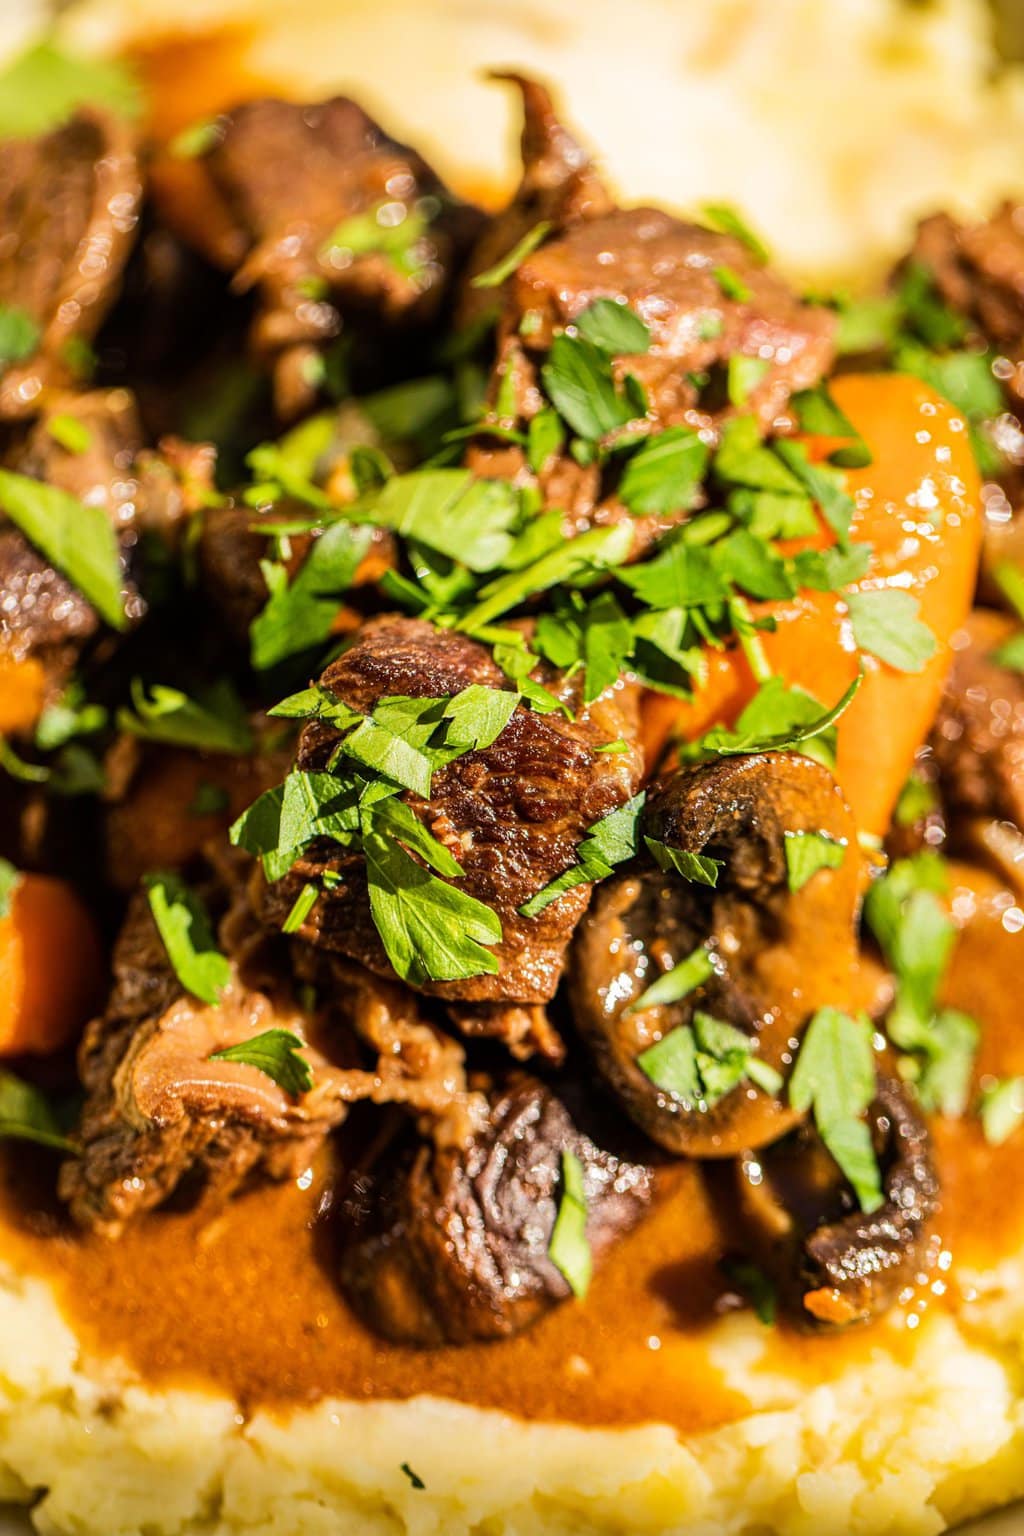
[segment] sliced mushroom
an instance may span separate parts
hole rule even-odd
[[[754,1239],[754,1255],[776,1281],[782,1303],[807,1327],[835,1327],[868,1321],[888,1310],[903,1289],[913,1283],[923,1264],[928,1223],[937,1209],[938,1184],[931,1158],[926,1125],[902,1084],[893,1077],[881,1077],[868,1116],[882,1176],[884,1203],[870,1215],[859,1210],[853,1193],[815,1132],[805,1126],[765,1153],[745,1157],[739,1167],[740,1203],[745,1235]]]
[[[602,885],[574,943],[570,995],[576,1024],[601,1072],[639,1127],[670,1152],[707,1157],[731,1156],[776,1139],[795,1122],[793,1112],[745,1077],[716,1101],[710,1092],[691,1095],[660,1085],[644,1069],[643,1054],[675,1031],[690,1028],[706,1014],[744,1032],[761,1062],[778,1071],[789,1063],[808,1019],[821,1005],[849,1006],[856,953],[854,930],[860,881],[855,825],[836,783],[823,766],[797,754],[771,753],[730,758],[678,773],[655,790],[647,803],[646,834],[672,853],[719,860],[715,889],[647,861]],[[821,867],[798,891],[790,890],[786,835],[817,834],[842,853],[837,867]],[[678,1002],[636,1007],[653,983],[705,946],[713,971]]]
[[[569,1283],[548,1254],[559,1206],[563,1153],[574,1153],[581,1164],[586,1205],[586,1240],[595,1259],[640,1218],[652,1194],[650,1169],[602,1149],[577,1127],[564,1103],[537,1080],[521,1075],[491,1094],[487,1122],[465,1149],[419,1144],[359,1180],[347,1208],[352,1225],[340,1273],[346,1293],[361,1316],[378,1332],[400,1342],[429,1345],[506,1337],[518,1333],[571,1293]]]

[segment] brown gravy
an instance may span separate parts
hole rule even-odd
[[[586,1302],[565,1304],[518,1339],[486,1346],[420,1351],[388,1345],[365,1331],[347,1309],[332,1279],[331,1223],[322,1212],[330,1170],[317,1169],[305,1190],[294,1185],[255,1190],[205,1226],[193,1213],[154,1214],[114,1243],[74,1233],[52,1202],[52,1166],[33,1168],[20,1148],[7,1156],[0,1180],[0,1211],[7,1259],[50,1280],[87,1350],[122,1357],[148,1381],[208,1385],[235,1395],[244,1406],[298,1404],[324,1397],[407,1398],[426,1391],[536,1419],[614,1426],[661,1420],[685,1433],[729,1421],[747,1411],[746,1400],[725,1387],[709,1359],[710,1329],[722,1310],[724,1283],[717,1265],[727,1243],[709,1184],[695,1166],[680,1164],[668,1173],[671,1184],[654,1215],[619,1246],[597,1276]],[[939,1235],[954,1257],[947,1297],[925,1293],[929,1307],[946,1306],[955,1295],[957,1261],[980,1267],[1024,1246],[1024,1202],[1006,1197],[1024,1174],[1024,1133],[997,1149],[986,1145],[974,1118],[935,1124],[936,1147],[944,1193]],[[995,914],[977,918],[961,941],[949,984],[949,1004],[971,1010],[984,1026],[980,1074],[1024,1073],[1024,1032],[1018,994],[1024,936],[1008,933]],[[912,1347],[912,1331],[884,1326],[832,1338],[804,1337],[776,1328],[770,1336],[771,1367],[811,1384],[831,1378],[842,1364],[877,1346],[899,1353]],[[907,1309],[917,1311],[926,1303],[917,1295]]]

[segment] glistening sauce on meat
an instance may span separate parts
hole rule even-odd
[[[260,1189],[233,1202],[209,1223],[189,1213],[160,1213],[141,1219],[115,1243],[77,1233],[44,1195],[45,1169],[26,1191],[24,1150],[5,1157],[0,1209],[8,1261],[49,1279],[87,1351],[123,1358],[148,1383],[184,1383],[228,1391],[248,1409],[333,1397],[385,1399],[432,1393],[534,1419],[599,1425],[665,1422],[685,1433],[725,1423],[750,1410],[745,1398],[725,1386],[709,1354],[727,1285],[718,1264],[729,1244],[698,1167],[684,1164],[668,1172],[654,1215],[615,1247],[585,1301],[561,1306],[514,1340],[424,1351],[383,1343],[355,1320],[334,1283],[331,1220],[321,1209],[329,1178],[324,1162],[296,1184]],[[1024,1176],[1024,1151],[1018,1141],[990,1148],[971,1119],[932,1121],[943,1193],[937,1234],[954,1259],[941,1278],[955,1297],[958,1262],[985,1269],[1024,1244],[1024,1208],[1005,1194]],[[951,1006],[970,1004],[983,1024],[980,1072],[1001,1076],[1024,1069],[1024,1034],[1015,997],[1019,974],[1019,939],[994,915],[978,917],[962,938],[947,989]],[[926,1285],[888,1322],[835,1337],[809,1337],[782,1328],[765,1336],[769,1367],[811,1384],[830,1380],[838,1368],[880,1347],[904,1356],[913,1341],[905,1319],[945,1303]]]

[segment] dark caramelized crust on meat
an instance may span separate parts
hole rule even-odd
[[[4,142],[0,162],[0,305],[25,312],[41,330],[38,348],[30,358],[7,369],[0,378],[0,420],[35,415],[49,386],[69,383],[74,373],[69,344],[90,342],[117,293],[122,271],[134,239],[142,190],[131,129],[120,119],[82,110],[74,118],[46,136]]]
[[[590,885],[576,886],[534,918],[522,917],[517,908],[577,861],[576,849],[590,826],[628,801],[638,788],[642,765],[638,745],[637,688],[622,682],[569,721],[560,713],[542,714],[520,705],[492,747],[467,753],[434,774],[430,803],[406,797],[429,829],[454,852],[466,873],[459,886],[500,915],[504,938],[496,950],[500,971],[460,981],[422,983],[420,989],[454,1001],[544,1003],[554,995],[563,967],[567,941],[590,900]],[[320,682],[348,706],[367,714],[385,696],[444,697],[473,684],[497,688],[510,686],[484,646],[456,632],[437,629],[421,620],[385,616],[366,623],[354,645],[327,668]],[[313,845],[286,879],[266,889],[263,912],[272,924],[283,920],[302,885],[332,861],[344,879],[321,897],[301,932],[313,942],[355,958],[380,975],[393,972],[371,918],[362,858],[335,859],[328,845]],[[337,743],[336,731],[315,721],[303,730],[297,762],[304,769],[324,769]],[[545,677],[546,684],[565,694],[578,709],[577,685]],[[596,748],[621,738],[630,744],[626,753],[602,754]]]
[[[317,393],[310,371],[318,348],[338,335],[343,324],[363,321],[377,327],[400,320],[423,322],[434,315],[481,219],[477,212],[455,198],[418,153],[392,139],[352,99],[337,97],[317,105],[303,105],[268,99],[243,104],[226,119],[216,142],[199,163],[209,180],[207,194],[218,206],[218,219],[199,220],[182,232],[202,246],[213,228],[217,235],[209,255],[234,273],[236,289],[258,288],[263,302],[254,329],[255,348],[274,363],[277,401],[282,413],[290,418],[309,405]],[[391,230],[406,220],[424,221],[408,260],[373,245],[372,229]],[[372,237],[332,246],[331,238],[349,219],[366,220]]]
[[[571,1293],[568,1282],[547,1254],[558,1209],[563,1153],[574,1153],[581,1163],[587,1208],[586,1237],[595,1260],[642,1216],[651,1198],[650,1170],[602,1149],[575,1125],[564,1103],[535,1079],[520,1076],[490,1096],[486,1120],[465,1149],[420,1145],[361,1179],[348,1209],[352,1223],[342,1262],[342,1282],[352,1303],[369,1324],[390,1339],[425,1345],[506,1337],[519,1332]]]

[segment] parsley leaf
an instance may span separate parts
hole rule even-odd
[[[476,479],[468,469],[423,469],[392,477],[373,495],[347,507],[345,515],[352,520],[392,529],[404,538],[443,554],[477,572],[488,572],[501,565],[512,546],[511,529],[520,512],[519,492],[505,479]]]
[[[0,856],[0,920],[4,920],[10,915],[13,898],[21,881],[21,872],[9,861]]]
[[[618,566],[628,555],[633,539],[632,530],[625,522],[602,527],[596,527],[560,544],[523,569],[513,570],[489,583],[480,590],[478,602],[459,620],[458,629],[470,633],[477,632],[528,598],[560,584],[568,584],[584,575]]]
[[[752,296],[752,291],[746,283],[732,267],[720,263],[713,268],[712,274],[722,293],[725,297],[741,303],[749,301]]]
[[[229,755],[247,755],[254,749],[254,739],[244,706],[232,683],[226,678],[215,681],[194,699],[178,689],[157,683],[149,685],[149,693],[141,679],[133,678],[131,686],[131,695],[134,712],[123,707],[117,713],[117,728],[145,740]]]
[[[413,1489],[418,1490],[425,1490],[426,1484],[412,1468],[408,1463],[401,1463],[400,1470],[409,1480]]]
[[[73,455],[80,455],[88,450],[92,442],[92,434],[90,430],[80,418],[68,413],[57,413],[46,420],[46,432],[60,446]]]
[[[488,906],[426,871],[402,846],[377,832],[372,820],[363,826],[363,849],[366,861],[371,913],[391,963],[399,976],[413,985],[497,973],[500,962],[484,945],[499,944],[503,935],[499,918]]]
[[[124,62],[69,55],[50,42],[41,42],[22,53],[9,64],[0,76],[0,139],[34,137],[55,128],[82,105],[102,105],[121,116],[136,117],[142,108],[142,99],[137,78]]]
[[[723,861],[708,856],[677,848],[650,836],[644,836],[644,843],[658,865],[663,871],[677,873],[688,882],[715,888],[717,884],[720,870],[724,865]]]
[[[548,1248],[548,1256],[568,1283],[574,1295],[581,1299],[587,1294],[592,1276],[592,1254],[586,1233],[587,1207],[583,1168],[578,1156],[570,1150],[563,1150],[561,1159],[562,1189],[557,1213]]]
[[[625,303],[606,298],[597,298],[576,317],[575,324],[579,336],[592,345],[614,356],[646,354],[652,341],[649,328]]]
[[[897,589],[882,589],[848,595],[847,600],[855,640],[860,648],[898,670],[906,672],[920,672],[935,653],[937,644],[934,634],[918,617],[921,602],[910,593]]]
[[[980,1104],[982,1126],[986,1141],[991,1145],[1000,1145],[1016,1132],[1024,1120],[1024,1076],[1016,1076],[996,1081],[983,1092]]]
[[[646,440],[626,463],[619,486],[619,497],[633,515],[664,515],[687,509],[693,505],[708,463],[709,451],[695,431],[685,427],[672,427]]]
[[[770,364],[763,358],[736,353],[729,358],[727,369],[727,393],[730,403],[737,408],[742,408],[769,370]]]
[[[645,800],[645,793],[640,793],[620,808],[591,826],[587,835],[577,847],[577,863],[538,892],[519,908],[521,915],[535,917],[561,895],[579,885],[599,881],[611,874],[614,866],[634,856],[637,850],[639,820]]]
[[[518,268],[527,257],[542,244],[552,228],[550,221],[538,221],[495,265],[471,278],[471,286],[480,289],[489,289],[501,286]]]
[[[143,883],[160,936],[177,977],[185,989],[210,1006],[218,1006],[222,993],[231,981],[231,967],[225,956],[217,950],[208,914],[202,900],[173,872],[157,872],[144,877]]]
[[[75,1146],[65,1135],[59,1118],[40,1089],[5,1070],[0,1070],[0,1139],[13,1139],[24,1140],[65,1152],[75,1152]]]
[[[789,890],[795,893],[803,889],[817,872],[825,868],[835,869],[841,867],[847,851],[845,844],[836,841],[826,834],[812,831],[787,831],[784,835]]]
[[[641,993],[625,1010],[627,1014],[680,1001],[717,974],[715,959],[706,945],[697,949],[674,965]]]
[[[0,469],[0,509],[53,565],[75,585],[111,627],[122,631],[128,626],[122,596],[122,573],[117,539],[106,512],[99,506],[82,502],[60,489],[11,471]]]
[[[380,255],[386,258],[398,274],[413,279],[423,270],[424,262],[417,248],[430,227],[428,199],[421,199],[419,204],[408,210],[394,201],[385,199],[366,211],[351,216],[336,226],[321,248],[320,258],[328,267],[344,265],[347,259],[368,255]]]
[[[601,439],[624,426],[639,414],[633,402],[617,390],[608,354],[600,347],[582,337],[573,338],[563,334],[555,337],[541,372],[545,390],[560,414],[576,434],[585,440]]]
[[[24,360],[34,353],[38,345],[41,334],[39,326],[24,309],[0,304],[0,374],[11,365]]]
[[[813,1016],[804,1035],[789,1084],[789,1102],[799,1112],[813,1109],[815,1124],[823,1142],[853,1188],[862,1209],[869,1214],[884,1203],[881,1179],[867,1124],[860,1118],[873,1101],[877,1085],[870,1019],[865,1016],[855,1018],[834,1008],[822,1008]]]
[[[255,1068],[271,1079],[288,1094],[297,1098],[308,1092],[313,1086],[313,1072],[308,1062],[299,1053],[304,1047],[304,1042],[294,1032],[281,1028],[274,1028],[229,1047],[213,1052],[210,1059],[247,1065]]]
[[[283,565],[264,562],[260,565],[269,591],[268,601],[249,627],[252,666],[257,670],[266,670],[328,641],[338,612],[340,596],[349,588],[373,538],[370,529],[337,522],[326,528],[312,543],[307,556],[290,583]]]
[[[742,1031],[698,1009],[691,1023],[673,1029],[636,1058],[637,1065],[656,1086],[686,1104],[713,1108],[747,1076],[766,1092],[778,1092],[783,1082],[775,1070],[755,1057],[756,1042]]]
[[[770,1278],[754,1263],[738,1259],[725,1259],[720,1266],[726,1277],[749,1303],[759,1321],[766,1326],[771,1326],[775,1321],[777,1302],[775,1287]]]
[[[701,215],[707,225],[718,232],[730,235],[740,240],[762,265],[770,260],[769,250],[757,236],[735,208],[728,204],[708,203],[699,208]]]
[[[777,676],[766,681],[740,715],[734,730],[719,727],[706,734],[699,742],[682,749],[687,758],[710,754],[725,756],[757,752],[792,750],[828,733],[852,702],[860,686],[863,674],[859,673],[837,704],[826,710],[809,694],[798,688],[790,688]]]

